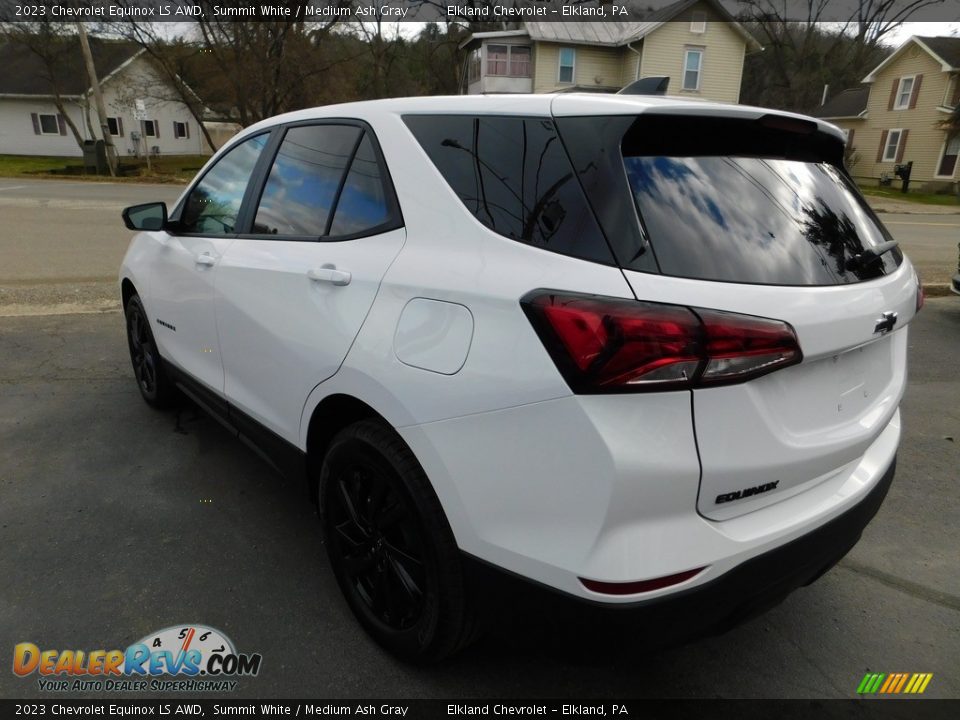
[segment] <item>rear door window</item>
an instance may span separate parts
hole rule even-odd
[[[333,207],[346,169],[362,135],[362,129],[356,126],[323,124],[288,128],[279,148],[261,197],[254,222],[253,233],[258,234],[316,237],[327,235]]]
[[[441,115],[437,116],[408,115],[403,119],[433,163],[470,213],[481,223],[498,234],[517,241],[562,254],[607,264],[615,264],[612,253],[590,209],[552,121],[548,118]]]

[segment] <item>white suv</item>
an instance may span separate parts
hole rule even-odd
[[[906,374],[907,326],[922,302],[915,272],[843,170],[843,134],[831,124],[787,113],[658,97],[562,95],[396,99],[312,109],[269,119],[245,130],[214,156],[170,212],[160,203],[129,207],[123,218],[137,233],[122,264],[121,281],[133,367],[144,399],[163,407],[181,391],[257,447],[282,471],[306,477],[319,507],[332,569],[354,614],[379,643],[407,659],[435,660],[461,648],[474,634],[478,593],[494,578],[591,609],[637,609],[636,620],[669,617],[702,631],[723,626],[815,579],[853,547],[892,482]]]

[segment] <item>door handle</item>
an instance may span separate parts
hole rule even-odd
[[[319,268],[313,268],[307,271],[307,277],[311,280],[321,282],[328,282],[334,285],[341,286],[348,285],[352,279],[352,275],[349,271],[339,270],[335,266],[327,264]]]
[[[195,263],[202,266],[211,267],[215,265],[218,259],[208,252],[201,253],[202,254],[195,256]]]

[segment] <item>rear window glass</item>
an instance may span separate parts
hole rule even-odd
[[[899,250],[892,250],[875,263],[861,264],[852,259],[868,248],[891,240],[845,175],[832,164],[797,160],[726,156],[695,157],[669,156],[629,156],[624,158],[629,184],[662,273],[680,277],[754,284],[797,285],[832,285],[854,283],[894,271],[903,258]]]
[[[404,120],[443,177],[469,211],[488,228],[508,238],[562,254],[607,264],[615,264],[612,253],[592,213],[551,120],[544,118],[444,116],[406,116]]]

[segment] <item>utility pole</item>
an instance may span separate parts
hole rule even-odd
[[[105,146],[107,161],[111,176],[117,176],[117,157],[116,152],[109,129],[107,116],[102,94],[85,28],[83,22],[78,22],[77,24],[80,41],[90,83],[97,109],[103,139]]]

